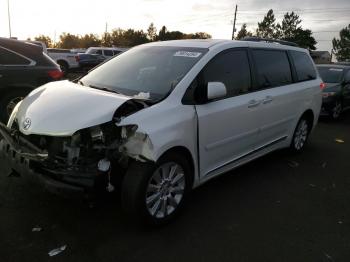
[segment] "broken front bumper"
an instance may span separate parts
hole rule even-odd
[[[68,195],[78,193],[89,193],[94,190],[97,173],[95,164],[83,170],[72,167],[64,167],[56,165],[52,160],[50,160],[47,152],[42,150],[32,143],[23,135],[18,131],[13,131],[6,127],[4,124],[0,123],[0,154],[5,160],[11,169],[24,176],[29,176],[40,182],[44,185],[45,188],[51,192]]]

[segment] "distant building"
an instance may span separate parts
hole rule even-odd
[[[310,51],[310,54],[316,65],[317,64],[326,64],[331,63],[331,56],[329,52],[327,51]]]

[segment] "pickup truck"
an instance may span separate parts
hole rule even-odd
[[[47,53],[60,67],[63,73],[66,74],[69,70],[74,69],[79,67],[79,57],[77,54],[73,53],[68,49],[67,49],[47,48]]]

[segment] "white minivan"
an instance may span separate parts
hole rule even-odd
[[[323,84],[307,50],[283,44],[249,41],[208,40],[182,40],[146,44],[130,49],[93,70],[76,82],[62,81],[47,84],[35,90],[16,106],[7,125],[0,124],[0,133],[3,138],[0,146],[14,172],[27,173],[43,182],[46,188],[63,193],[86,193],[103,191],[121,193],[122,208],[131,218],[156,224],[168,222],[180,211],[190,191],[212,178],[277,149],[288,147],[297,152],[302,151],[312,130],[317,122],[321,108]]]

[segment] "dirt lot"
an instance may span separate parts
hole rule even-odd
[[[7,177],[7,167],[0,161],[0,261],[6,262],[15,261],[104,261],[282,261],[350,261],[350,113],[343,120],[336,123],[325,120],[321,121],[306,150],[302,155],[292,156],[283,151],[274,153],[224,175],[210,182],[194,191],[182,216],[175,222],[163,228],[152,229],[136,228],[121,216],[119,202],[107,201],[92,208],[85,202],[60,198],[43,191],[40,187],[29,182],[26,178]],[[50,258],[47,254],[50,250],[67,244],[67,249],[57,256]],[[36,225],[44,229],[40,232],[31,232]],[[344,140],[344,144],[336,142],[337,138]]]

